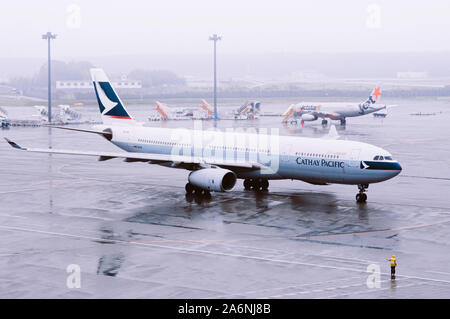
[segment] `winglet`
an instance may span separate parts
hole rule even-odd
[[[19,146],[19,145],[14,142],[10,140],[5,137],[5,140],[14,148],[22,150],[24,150],[26,149]]]

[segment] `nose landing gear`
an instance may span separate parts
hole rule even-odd
[[[359,192],[356,196],[356,201],[359,203],[365,203],[367,200],[367,195],[365,193],[368,187],[368,184],[364,185],[363,184],[359,184],[358,186]]]

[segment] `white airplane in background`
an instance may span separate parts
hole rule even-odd
[[[6,128],[10,126],[10,120],[8,118],[8,112],[4,109],[1,106],[0,108],[0,127],[2,128]]]
[[[118,158],[123,158],[127,162],[140,162],[190,170],[185,188],[187,193],[194,193],[200,196],[210,196],[210,191],[224,192],[233,189],[238,178],[244,179],[244,189],[266,190],[271,179],[295,179],[318,185],[326,185],[332,183],[341,184],[358,185],[359,191],[355,198],[359,203],[368,200],[365,192],[369,184],[381,182],[392,178],[401,172],[401,166],[387,150],[368,144],[354,141],[338,140],[336,130],[332,126],[330,138],[326,139],[289,136],[271,136],[262,134],[215,132],[219,137],[211,141],[211,135],[201,130],[184,130],[181,135],[177,129],[149,127],[135,121],[126,109],[102,69],[91,69],[91,74],[103,124],[94,126],[92,130],[53,126],[58,128],[98,134],[125,151],[112,152],[25,148],[6,138],[11,147],[24,151],[44,153],[96,156],[102,161]],[[269,145],[258,142],[272,139],[276,142]],[[192,135],[192,139],[182,140]]]
[[[261,103],[258,101],[246,101],[243,105],[233,112],[234,118],[235,119],[258,119],[260,114],[261,107]]]
[[[368,99],[362,103],[334,102],[302,102],[296,105],[292,105],[282,114],[285,116],[282,122],[285,123],[296,123],[298,118],[300,120],[302,125],[303,125],[305,121],[315,121],[322,117],[322,124],[327,125],[327,118],[333,120],[340,120],[341,125],[346,125],[346,117],[356,117],[372,113],[388,107],[389,106],[377,104],[381,95],[380,88],[376,87],[372,92]]]
[[[153,116],[148,119],[153,120],[159,119],[164,120],[186,120],[197,119],[206,120],[212,118],[212,112],[203,105],[203,100],[199,107],[173,107],[169,108],[165,106],[160,102],[156,101],[154,109],[157,111],[158,117]]]
[[[52,122],[60,122],[65,124],[76,123],[80,123],[82,116],[82,114],[78,112],[71,109],[69,105],[58,105],[59,109],[60,109],[59,114],[52,114]],[[47,107],[39,105],[35,105],[34,108],[37,108],[38,114],[32,116],[39,117],[42,122],[48,122],[48,111]]]

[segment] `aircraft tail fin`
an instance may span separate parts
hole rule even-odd
[[[364,103],[365,105],[366,103],[370,105],[379,102],[381,95],[381,91],[379,86],[373,89],[369,97]]]
[[[380,100],[381,93],[380,88],[379,86],[373,89],[368,99],[358,105],[360,110],[360,114],[365,114],[371,109],[375,108],[374,104]],[[384,107],[379,108],[380,109]]]
[[[162,104],[158,101],[156,101],[156,104],[155,109],[161,116],[164,120],[167,120],[169,117],[169,112],[167,108]]]
[[[201,102],[200,106],[204,109],[208,111],[211,114],[213,114],[214,111],[212,106],[204,99],[202,99]]]
[[[114,89],[111,84],[103,69],[93,68],[90,71],[101,115],[103,123],[108,124],[113,123],[119,125],[125,125],[135,123],[134,119],[131,116],[126,109],[123,103]]]

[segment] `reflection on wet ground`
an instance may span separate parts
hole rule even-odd
[[[412,101],[404,111],[400,108],[381,121],[370,117],[348,120],[346,128],[336,127],[343,138],[354,139],[388,148],[405,168],[401,176],[387,182],[370,186],[367,204],[358,204],[353,200],[358,188],[344,185],[316,186],[294,181],[272,181],[268,192],[244,191],[241,181],[231,192],[214,194],[209,199],[185,194],[184,189],[188,172],[140,163],[126,163],[116,160],[98,162],[90,158],[33,154],[11,150],[6,143],[0,143],[0,215],[0,297],[31,298],[260,298],[446,298],[450,296],[449,248],[450,200],[446,195],[450,174],[447,162],[450,150],[441,146],[448,145],[448,112],[424,119],[408,116],[424,102]],[[100,137],[72,132],[53,131],[50,136],[47,128],[12,128],[1,133],[27,146],[63,148],[117,151]],[[253,122],[252,126],[276,127],[284,134],[319,137],[327,133],[329,128],[309,124],[302,127],[283,127],[276,117]],[[82,288],[76,289],[66,287],[67,267],[71,264],[80,265]],[[369,288],[367,267],[374,264],[380,267],[380,288]],[[396,280],[391,282],[387,257],[395,253],[399,263]],[[432,101],[426,104],[432,109],[448,108],[446,101]],[[219,123],[219,127],[244,125],[246,121]],[[180,123],[163,123],[167,126],[180,126]]]

